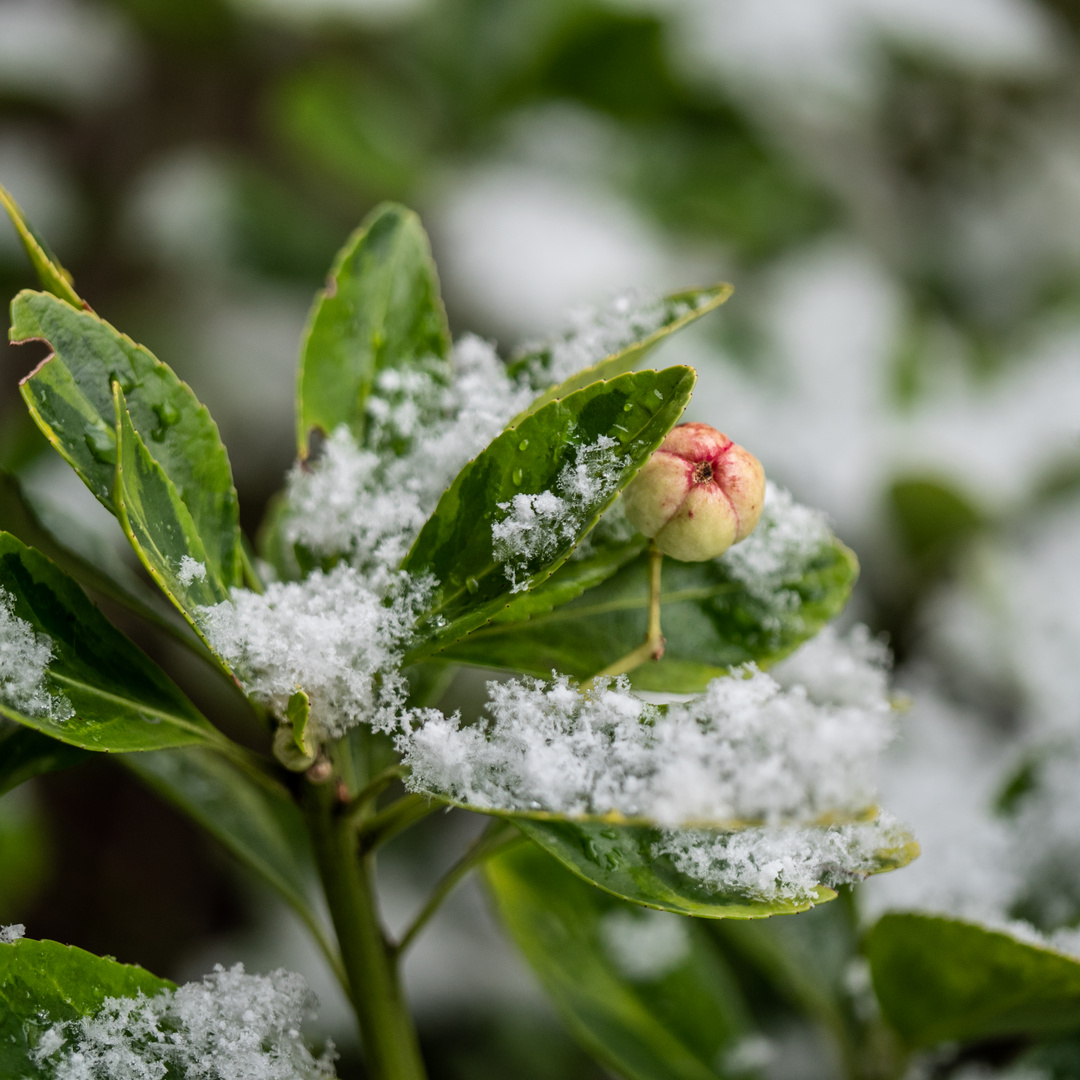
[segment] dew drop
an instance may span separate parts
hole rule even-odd
[[[529,439],[522,439],[519,445],[519,450],[524,451],[528,448],[529,444]]]
[[[657,389],[654,388],[653,392],[656,397],[662,401],[664,397],[663,393]]]
[[[163,426],[170,426],[178,422],[181,417],[180,411],[168,401],[164,401],[156,404],[152,407],[154,412]]]
[[[130,371],[117,369],[110,372],[110,383],[114,382],[118,383],[123,393],[128,394],[138,385]]]
[[[476,594],[479,588],[479,583],[475,577],[468,577],[466,580],[466,585],[467,589],[470,594]]]
[[[523,471],[519,468],[514,470],[512,476],[512,480],[515,485],[519,485],[522,483],[523,475]]]
[[[634,407],[633,403],[627,401],[623,407],[624,412],[631,412]]]
[[[83,435],[89,451],[96,461],[108,465],[115,465],[117,461],[116,440],[115,433],[108,429],[103,423],[99,422],[97,425],[88,427]]]

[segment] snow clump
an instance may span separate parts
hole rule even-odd
[[[582,530],[589,515],[616,491],[623,470],[616,449],[619,445],[616,439],[601,435],[596,442],[576,449],[574,460],[562,468],[556,483],[559,495],[549,490],[532,494],[519,493],[511,500],[496,505],[506,515],[491,527],[495,560],[502,565],[514,593],[526,590],[529,586],[529,566],[539,559],[550,559],[561,545],[572,542]]]
[[[44,1033],[32,1054],[35,1064],[56,1080],[155,1080],[174,1075],[193,1080],[327,1080],[335,1076],[332,1044],[316,1059],[301,1038],[301,1023],[318,1003],[301,976],[281,970],[265,975],[247,975],[240,963],[228,971],[220,966],[202,980],[151,997],[107,998],[95,1015],[56,1024]]]
[[[650,337],[713,299],[712,293],[704,293],[694,300],[673,301],[633,291],[628,291],[617,296],[604,308],[584,307],[570,314],[570,327],[559,339],[526,344],[518,353],[519,358],[530,358],[527,367],[531,383],[538,388],[557,384],[613,355]]]
[[[906,828],[889,813],[883,812],[872,821],[837,824],[825,828],[788,825],[723,832],[699,830],[670,830],[650,848],[654,858],[669,858],[675,869],[715,892],[743,896],[751,900],[813,903],[818,884],[832,887],[857,882],[881,868],[881,858],[903,851],[912,840]]]
[[[279,716],[284,716],[289,698],[302,686],[310,698],[312,721],[325,737],[338,737],[362,722],[385,731],[394,727],[408,694],[407,682],[400,670],[402,656],[412,637],[414,621],[429,596],[431,583],[401,574],[385,575],[378,589],[353,567],[342,563],[327,573],[317,570],[301,582],[271,583],[262,595],[245,589],[234,589],[230,600],[199,610],[199,621],[210,643],[239,676],[250,696]]]
[[[25,935],[25,924],[13,924],[0,927],[0,944],[11,944],[22,939]]]
[[[8,592],[0,587],[0,703],[24,716],[47,718],[59,722],[70,719],[75,715],[75,711],[64,695],[51,693],[46,685],[49,664],[53,658],[52,646],[48,639],[36,633],[31,624],[14,614],[14,597]]]
[[[296,466],[289,476],[282,537],[289,545],[300,544],[319,557],[346,556],[355,567],[367,571],[397,567],[442,495],[463,467],[496,437],[513,417],[527,407],[535,393],[521,380],[511,379],[492,345],[472,335],[459,339],[454,348],[452,379],[448,369],[437,378],[428,372],[387,371],[380,374],[367,404],[368,427],[363,448],[344,425],[329,435],[319,459]]]
[[[893,735],[882,651],[859,631],[844,642],[831,632],[812,645],[812,661],[793,660],[782,674],[788,685],[750,665],[711,682],[702,696],[662,709],[633,694],[625,676],[582,693],[563,676],[549,683],[529,678],[489,684],[488,717],[475,726],[462,727],[459,716],[437,716],[399,736],[399,745],[412,772],[408,785],[482,808],[578,815],[617,814],[670,826],[740,822],[804,822],[863,814],[874,801],[873,771],[876,758]],[[814,670],[809,688],[795,681],[801,666]]]

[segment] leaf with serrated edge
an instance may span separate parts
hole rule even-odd
[[[222,738],[165,674],[99,612],[79,586],[47,559],[8,534],[0,532],[0,586],[13,598],[13,614],[50,642],[53,654],[46,673],[50,691],[62,693],[76,713],[71,719],[56,720],[48,716],[26,716],[0,703],[0,715],[74,746],[95,751],[129,752],[204,743]]]
[[[29,222],[10,193],[0,184],[0,204],[7,212],[43,287],[56,296],[77,308],[84,307],[84,302],[74,290],[71,276],[62,266],[43,240]]]
[[[865,946],[877,997],[887,1020],[911,1046],[929,1046],[939,1042],[1047,1035],[1080,1029],[1080,960],[1047,947],[1020,941],[1008,934],[958,919],[910,913],[891,913],[882,917],[869,933]]]
[[[687,918],[678,925],[686,943],[655,973],[630,974],[622,969],[626,962],[612,952],[610,939],[604,935],[616,919],[640,921],[648,915],[575,877],[534,844],[520,844],[490,860],[484,870],[499,915],[575,1035],[592,1052],[631,1080],[719,1080],[718,1063],[735,1042],[752,1030],[749,1014],[734,977],[699,925]],[[648,934],[648,923],[642,923],[639,933]]]
[[[148,351],[92,313],[76,310],[49,294],[23,291],[13,300],[11,339],[15,344],[37,339],[46,342],[54,352],[21,382],[21,392],[38,426],[101,502],[115,514],[114,489],[116,453],[113,381],[124,390],[133,426],[179,494],[206,549],[208,564],[226,586],[240,585],[242,579],[239,510],[228,457],[213,419],[186,384]]]
[[[660,301],[670,309],[671,321],[649,335],[606,357],[600,358],[591,366],[571,376],[559,385],[551,386],[510,423],[510,427],[516,428],[522,420],[547,404],[599,380],[610,379],[632,370],[658,345],[667,337],[714,310],[726,301],[732,293],[733,287],[725,282],[703,289],[685,291],[665,297]],[[533,366],[542,362],[543,350],[514,359],[507,368],[511,378],[526,372]]]
[[[344,423],[362,445],[366,418],[365,405],[378,370],[448,355],[450,338],[427,237],[415,213],[395,204],[383,204],[374,210],[335,258],[327,288],[317,295],[302,342],[298,403],[298,444],[301,457],[307,457],[310,433],[314,428],[328,434]]]
[[[799,602],[779,611],[768,610],[729,573],[722,558],[696,564],[665,559],[662,570],[662,627],[666,643],[664,658],[636,669],[630,676],[636,688],[674,692],[697,692],[735,665],[751,662],[767,668],[811,637],[844,608],[856,579],[858,564],[850,550],[834,538],[809,561],[801,577],[785,586]],[[523,620],[510,622],[514,608],[445,650],[445,658],[491,668],[506,668],[546,678],[553,669],[578,678],[589,678],[642,643],[647,630],[649,595],[648,553],[643,551],[611,577],[565,605],[533,612],[522,609]]]
[[[175,985],[139,967],[125,964],[53,941],[22,939],[10,944],[0,944],[0,1077],[42,1079],[51,1074],[40,1071],[30,1054],[43,1034],[54,1024],[92,1015],[100,1009],[108,997],[133,998],[141,994],[151,996],[175,989]]]
[[[185,616],[211,649],[196,619],[199,608],[213,606],[229,599],[228,590],[214,572],[190,514],[176,489],[134,428],[119,384],[114,384],[117,457],[115,472],[114,500],[121,526],[143,564],[161,589]],[[202,576],[189,574],[186,581],[181,576],[186,558],[206,570]]]
[[[438,582],[430,609],[425,614],[424,636],[405,658],[410,663],[427,657],[491,619],[514,600],[510,582],[493,551],[492,526],[505,515],[500,506],[520,494],[555,490],[560,473],[571,458],[571,447],[593,445],[602,435],[616,440],[612,451],[621,462],[620,476],[605,496],[586,508],[576,535],[561,537],[553,553],[528,566],[528,588],[536,588],[561,566],[583,537],[678,421],[692,392],[696,374],[690,368],[674,367],[658,371],[645,371],[594,384],[548,405],[522,422],[516,430],[506,430],[458,475],[421,531],[402,567],[416,576],[430,575]]]

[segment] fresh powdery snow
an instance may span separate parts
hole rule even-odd
[[[360,447],[347,427],[341,427],[330,435],[318,460],[296,466],[288,479],[287,507],[282,526],[285,541],[302,545],[319,556],[346,555],[355,567],[369,571],[398,565],[444,492],[467,462],[486,447],[535,395],[522,381],[511,380],[491,344],[471,335],[455,343],[454,378],[449,382],[421,374],[411,379],[402,373],[382,373],[368,402],[369,425],[365,447]]]
[[[833,540],[826,515],[821,511],[796,503],[790,493],[767,481],[763,509],[758,525],[746,540],[732,546],[721,558],[733,578],[741,583],[753,597],[783,611],[798,606],[799,598],[791,587],[801,579],[805,565]]]
[[[177,576],[182,586],[188,587],[195,581],[205,581],[207,577],[207,569],[205,564],[198,561],[186,553],[181,559]]]
[[[27,717],[46,717],[56,721],[68,720],[74,715],[74,709],[63,695],[50,693],[46,685],[48,667],[53,657],[51,644],[47,639],[37,634],[29,623],[14,614],[14,600],[10,593],[0,587],[0,703]]]
[[[167,1076],[182,1076],[187,1080],[326,1080],[335,1076],[333,1046],[315,1059],[302,1038],[300,1025],[317,1003],[301,976],[281,970],[265,975],[248,975],[240,964],[227,970],[220,966],[202,980],[152,997],[107,998],[94,1016],[58,1023],[45,1031],[32,1055],[36,1064],[55,1080],[160,1080]]]
[[[812,645],[814,677],[809,688],[793,681],[787,687],[751,665],[711,682],[702,697],[663,708],[645,703],[622,677],[583,694],[564,677],[547,683],[529,678],[489,684],[488,717],[476,726],[462,726],[459,716],[432,718],[400,737],[413,791],[431,791],[481,808],[583,815],[616,813],[669,826],[733,822],[811,822],[823,817],[859,815],[874,802],[873,764],[893,732],[881,651],[861,632],[843,642],[831,633]],[[786,671],[798,673],[798,659]]]
[[[606,308],[582,308],[570,314],[570,327],[561,337],[552,341],[526,344],[518,355],[535,357],[528,366],[531,383],[537,387],[555,385],[615,354],[655,334],[673,322],[695,310],[695,303],[688,301],[679,303],[635,292],[627,292],[616,296]],[[698,302],[703,304],[712,301],[711,294],[704,294]]]
[[[668,830],[650,851],[655,858],[667,857],[678,871],[706,886],[710,891],[743,896],[758,900],[803,903],[813,901],[818,883],[831,887],[858,882],[879,866],[879,852],[899,849],[911,839],[903,825],[884,811],[875,820],[832,825],[826,828],[785,825],[728,832],[697,830]]]
[[[378,728],[391,728],[407,696],[407,682],[399,670],[403,652],[410,640],[416,615],[426,598],[430,585],[401,574],[385,575],[378,591],[357,569],[344,563],[326,573],[317,570],[301,582],[271,583],[263,594],[235,588],[231,600],[200,610],[199,621],[210,643],[238,674],[251,697],[282,717],[289,699],[301,686],[310,697],[312,722],[324,736],[338,737],[357,724],[368,723]]]
[[[0,944],[11,944],[22,939],[25,935],[25,926],[22,924],[13,924],[0,927]]]
[[[497,504],[505,516],[491,527],[495,560],[502,565],[515,593],[529,588],[530,566],[540,559],[550,559],[562,545],[572,542],[597,506],[612,495],[618,486],[623,467],[615,450],[619,445],[616,439],[601,435],[596,442],[576,449],[573,461],[563,467],[556,482],[557,494],[549,490],[534,494],[519,493],[511,500]]]

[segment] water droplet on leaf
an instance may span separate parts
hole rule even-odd
[[[512,476],[512,480],[515,485],[519,485],[522,483],[523,475],[523,471],[519,468],[514,470]]]
[[[524,451],[528,448],[529,444],[529,439],[522,439],[519,445],[519,450]]]
[[[89,450],[94,459],[103,464],[110,465],[115,465],[117,461],[116,440],[115,433],[100,422],[94,426],[88,426],[84,434],[84,439]]]

